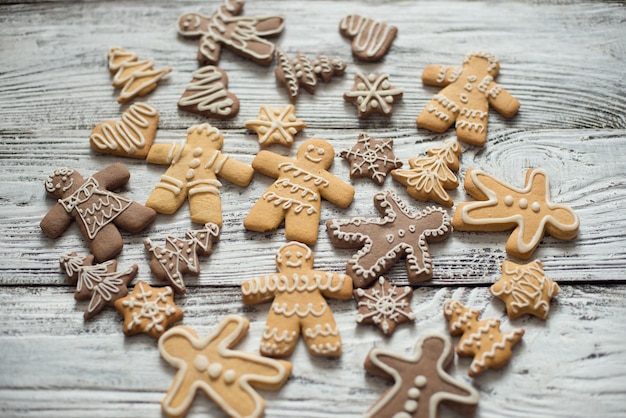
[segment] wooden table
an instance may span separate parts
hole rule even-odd
[[[343,57],[349,64],[345,75],[319,87],[315,96],[301,91],[296,114],[309,125],[295,139],[322,138],[331,141],[336,153],[353,145],[362,130],[378,138],[394,138],[396,155],[405,162],[456,134],[451,130],[440,135],[416,128],[415,118],[438,89],[422,85],[419,74],[430,63],[459,65],[465,53],[479,48],[492,52],[502,63],[498,82],[522,102],[519,114],[509,121],[492,110],[486,147],[464,146],[459,177],[474,166],[521,187],[527,167],[542,167],[549,173],[554,201],[570,205],[581,218],[580,234],[570,242],[546,236],[533,256],[544,263],[546,275],[560,284],[562,291],[552,303],[547,322],[531,316],[509,321],[503,303],[490,295],[487,286],[499,279],[507,233],[454,233],[446,242],[432,245],[435,278],[416,287],[411,306],[417,317],[414,324],[400,326],[392,337],[386,338],[374,327],[355,324],[355,301],[330,301],[343,339],[343,355],[336,359],[311,357],[301,341],[290,359],[294,364],[293,374],[282,390],[264,393],[267,417],[360,417],[389,384],[365,373],[361,364],[373,345],[408,353],[418,336],[428,331],[447,332],[441,306],[452,297],[490,317],[501,318],[503,331],[523,327],[527,331],[508,366],[470,380],[466,373],[471,359],[457,358],[451,372],[481,392],[477,417],[623,417],[626,413],[626,339],[624,267],[626,259],[626,179],[626,65],[626,10],[620,2],[561,2],[387,1],[249,1],[245,14],[280,13],[286,17],[286,29],[275,42],[287,51]],[[46,239],[37,224],[55,202],[46,197],[43,182],[53,169],[69,165],[87,176],[118,160],[128,165],[133,177],[121,193],[144,203],[165,167],[93,153],[87,143],[91,129],[102,120],[119,118],[122,111],[105,62],[109,46],[122,46],[144,58],[153,58],[157,67],[168,65],[174,70],[149,96],[136,100],[152,103],[161,113],[156,142],[184,141],[189,125],[208,122],[221,129],[225,137],[224,152],[249,164],[259,149],[255,134],[244,127],[244,122],[257,116],[260,105],[286,106],[287,91],[276,84],[272,67],[261,67],[223,50],[220,65],[230,77],[230,88],[241,100],[240,114],[231,121],[211,120],[178,110],[176,103],[196,67],[197,42],[176,35],[177,16],[192,11],[211,13],[220,2],[153,2],[29,2],[0,5],[0,125],[2,173],[0,184],[0,233],[6,248],[0,266],[0,414],[5,417],[159,417],[160,403],[176,371],[160,358],[155,340],[145,335],[124,337],[121,316],[110,307],[89,322],[82,319],[86,303],[76,301],[57,260],[68,251],[88,252],[75,224],[58,239]],[[257,352],[269,304],[244,307],[238,286],[246,279],[275,272],[274,254],[285,241],[283,228],[267,235],[244,231],[242,220],[272,179],[257,173],[248,188],[222,182],[224,221],[221,239],[211,257],[201,258],[201,276],[188,278],[188,294],[176,298],[185,315],[182,322],[206,336],[225,314],[242,314],[251,321],[250,333],[238,348]],[[339,19],[352,12],[397,24],[400,33],[383,61],[371,65],[352,58],[349,41],[338,34]],[[342,93],[350,89],[356,72],[389,72],[392,83],[405,91],[391,118],[358,119],[353,105],[343,102]],[[139,265],[138,279],[159,285],[149,271],[143,238],[162,242],[167,234],[181,236],[192,227],[186,203],[174,216],[161,215],[142,234],[123,234],[125,247],[118,259],[120,266]],[[345,211],[325,202],[321,219],[378,215],[372,203],[373,192],[393,188],[414,210],[426,205],[411,198],[400,184],[389,178],[381,188],[366,180],[352,181],[357,196]],[[341,272],[353,251],[333,249],[322,224],[314,250],[318,269]],[[225,416],[205,395],[198,395],[189,416]],[[337,156],[331,172],[348,181],[348,164]],[[407,284],[402,263],[386,276],[396,284]],[[451,193],[456,202],[470,200],[461,187]],[[274,146],[271,151],[294,156],[296,151]],[[450,410],[442,409],[441,417],[456,416]]]

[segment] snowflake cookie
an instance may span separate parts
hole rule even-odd
[[[296,117],[295,112],[295,108],[292,104],[279,108],[272,108],[268,106],[261,106],[259,115],[257,119],[246,121],[244,126],[256,132],[258,136],[258,141],[261,146],[267,146],[273,144],[277,144],[289,147],[293,144],[295,134],[306,127],[306,123]]]
[[[365,75],[361,73],[356,73],[355,78],[354,87],[343,95],[345,101],[354,104],[357,109],[359,118],[366,118],[375,113],[388,117],[392,116],[392,104],[402,98],[403,93],[403,89],[397,88],[391,85],[389,81],[389,75],[385,73],[373,74]]]
[[[191,406],[197,391],[203,392],[231,417],[242,418],[258,418],[264,415],[265,402],[255,389],[270,390],[277,390],[285,384],[291,372],[292,364],[286,361],[272,359],[233,349],[247,333],[249,328],[249,321],[243,317],[235,315],[227,315],[206,338],[200,338],[194,330],[185,326],[173,327],[162,335],[158,343],[160,354],[165,361],[178,369],[173,382],[161,403],[163,412],[169,417],[178,418],[185,415]]]
[[[371,179],[378,185],[382,185],[386,177],[389,172],[402,166],[402,162],[393,154],[393,140],[388,138],[384,139],[375,139],[365,133],[360,133],[356,144],[351,149],[342,151],[339,155],[350,163],[350,174],[351,178],[367,177]]]

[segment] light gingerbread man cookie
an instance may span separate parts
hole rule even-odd
[[[252,167],[222,154],[220,150],[223,144],[223,136],[219,130],[208,124],[192,125],[188,130],[186,143],[158,144],[153,145],[147,157],[147,161],[156,164],[166,164],[170,166],[147,200],[146,205],[160,213],[173,214],[188,197],[190,210],[191,220],[199,224],[214,223],[221,228],[222,222],[222,214],[219,188],[221,184],[217,177],[226,179],[239,186],[247,186],[250,182],[254,173]]]
[[[297,242],[290,242],[281,247],[276,256],[277,274],[263,276],[246,281],[241,286],[244,304],[251,305],[262,303],[273,299],[262,340],[260,351],[264,356],[281,357],[289,356],[295,347],[301,331],[311,354],[319,356],[337,356],[341,354],[341,339],[333,315],[324,297],[346,300],[352,298],[352,279],[344,274],[313,270],[314,259],[312,251],[304,244]]]
[[[422,82],[427,85],[445,87],[433,97],[417,118],[416,122],[418,126],[435,132],[445,132],[450,126],[456,122],[456,133],[459,140],[475,146],[484,146],[486,139],[489,106],[507,118],[512,118],[520,108],[520,102],[494,81],[499,72],[500,64],[492,54],[484,51],[474,51],[465,56],[462,67],[435,65],[430,65],[425,68],[422,75]]]
[[[249,230],[259,232],[266,232],[277,229],[283,220],[285,221],[285,234],[287,239],[299,241],[312,246],[317,241],[320,218],[321,200],[323,198],[342,208],[347,207],[352,202],[355,191],[352,187],[327,171],[334,159],[334,149],[328,142],[321,139],[310,139],[299,146],[296,160],[265,150],[260,151],[252,162],[252,166],[256,171],[278,179],[269,187],[253,207],[244,221],[244,227]]]

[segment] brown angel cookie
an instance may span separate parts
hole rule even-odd
[[[395,331],[396,325],[415,320],[415,316],[410,307],[410,301],[413,291],[411,287],[397,287],[389,283],[382,275],[373,286],[367,289],[358,288],[352,291],[358,307],[357,323],[362,324],[374,324],[387,336],[391,335]]]
[[[309,94],[314,94],[316,90],[318,82],[320,78],[325,82],[329,82],[333,76],[341,76],[345,71],[346,67],[346,63],[338,58],[330,58],[324,55],[320,55],[314,60],[309,59],[304,53],[298,53],[294,59],[290,59],[284,51],[280,49],[277,52],[277,64],[275,70],[275,75],[278,82],[286,86],[291,100],[296,101],[300,87],[304,88]]]
[[[198,59],[202,65],[210,64],[217,65],[220,57],[221,47],[224,46],[241,56],[261,65],[269,65],[273,61],[275,45],[263,38],[280,34],[284,27],[284,18],[280,16],[239,16],[245,4],[244,0],[224,0],[223,5],[209,17],[196,13],[187,13],[181,16],[178,21],[179,34],[185,37],[200,38],[199,44]]]
[[[182,276],[186,273],[196,276],[200,274],[200,268],[198,255],[202,255],[207,256],[211,254],[213,249],[213,244],[219,240],[220,228],[215,224],[211,223],[207,223],[203,229],[188,231],[185,236],[185,239],[180,239],[170,235],[166,236],[165,247],[161,247],[154,245],[150,239],[145,239],[144,244],[151,258],[150,264],[150,268],[153,273],[159,280],[168,282],[174,289],[177,293],[184,294],[187,290]]]
[[[355,105],[357,109],[359,118],[366,118],[373,114],[379,114],[390,118],[393,110],[391,105],[402,98],[403,93],[403,89],[397,88],[391,85],[389,81],[389,75],[385,73],[373,74],[365,75],[361,73],[356,73],[354,87],[343,95],[344,100]]]
[[[89,304],[84,313],[84,319],[88,320],[97,314],[107,305],[112,305],[114,301],[127,295],[128,291],[127,286],[137,274],[138,266],[134,265],[123,271],[117,271],[117,260],[110,260],[100,264],[95,264],[93,255],[80,256],[73,252],[60,256],[60,263],[67,275],[70,283],[76,285],[75,300],[90,300]]]
[[[352,54],[362,60],[371,62],[380,60],[387,52],[397,33],[397,27],[365,17],[357,15],[348,15],[341,20],[339,25],[340,33],[345,37],[352,39]]]
[[[389,172],[402,166],[402,162],[393,154],[393,140],[388,138],[379,140],[373,138],[365,133],[360,133],[356,144],[351,149],[342,151],[339,155],[350,163],[350,178],[356,178],[367,177],[371,179],[378,185],[382,185],[386,177]]]
[[[268,106],[261,106],[260,112],[257,119],[246,121],[244,126],[256,132],[258,136],[258,141],[261,146],[267,146],[273,144],[277,144],[289,147],[293,144],[295,134],[306,127],[306,123],[296,117],[295,112],[295,107],[291,105],[279,108],[272,108]]]
[[[200,68],[192,73],[192,78],[178,102],[178,107],[182,110],[202,115],[208,117],[212,117],[220,119],[229,119],[233,118],[238,114],[239,108],[239,101],[236,95],[228,91],[228,78],[226,73],[223,69],[210,65]]]
[[[134,233],[141,231],[155,219],[156,213],[153,209],[149,208],[111,191],[125,185],[130,178],[130,173],[124,165],[115,163],[85,179],[76,171],[70,168],[61,168],[54,171],[45,182],[46,191],[51,198],[57,199],[57,203],[48,212],[39,225],[43,231],[49,238],[57,238],[67,229],[73,220],[77,220],[77,225],[95,258],[100,262],[113,258],[122,250],[123,240],[118,228]]]
[[[428,207],[416,213],[411,211],[392,190],[388,190],[374,195],[374,204],[384,218],[367,218],[357,217],[343,220],[337,219],[326,221],[326,227],[332,244],[338,248],[357,248],[361,249],[347,262],[346,271],[354,280],[355,287],[364,288],[388,270],[404,256],[408,279],[411,284],[430,279],[432,275],[432,262],[427,242],[438,242],[447,238],[451,231],[450,218],[445,210],[437,207]]]
[[[159,114],[153,106],[143,103],[135,103],[125,110],[120,120],[110,120],[99,123],[92,131],[90,135],[90,142],[92,149],[100,153],[128,157],[144,159],[148,153],[154,140],[159,120]]]
[[[472,414],[479,400],[479,393],[471,386],[454,378],[445,371],[453,364],[454,354],[450,339],[438,333],[428,333],[419,338],[412,353],[408,355],[402,355],[380,348],[372,348],[367,356],[364,366],[367,371],[376,376],[394,381],[393,385],[372,405],[365,415],[369,418],[434,418],[438,416],[438,408],[441,403],[466,415]]]

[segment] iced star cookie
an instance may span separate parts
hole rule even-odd
[[[267,146],[273,144],[277,144],[289,147],[293,144],[294,136],[300,131],[306,127],[306,123],[296,117],[295,112],[295,108],[292,104],[278,108],[272,108],[268,106],[261,106],[260,112],[257,119],[246,121],[245,126],[249,129],[253,130],[258,136],[258,141],[261,146]]]
[[[397,27],[369,18],[357,15],[348,15],[340,21],[339,28],[341,35],[352,40],[352,51],[353,55],[364,61],[372,62],[380,60],[387,52],[393,41],[397,33]]]
[[[509,255],[522,259],[530,258],[546,232],[556,238],[564,240],[571,239],[577,236],[580,220],[570,207],[552,202],[547,174],[543,169],[529,169],[526,173],[525,187],[521,190],[498,180],[481,170],[469,169],[466,174],[464,185],[466,191],[478,201],[460,203],[455,210],[452,222],[453,227],[459,231],[502,231],[514,229],[506,243],[506,250]]]
[[[155,137],[159,119],[159,114],[153,106],[143,103],[136,103],[127,108],[122,115],[121,119],[105,121],[97,124],[90,134],[90,142],[92,149],[100,153],[128,157],[144,159],[148,153],[151,147]]]
[[[465,56],[462,67],[435,65],[430,65],[425,68],[422,75],[422,82],[427,85],[444,87],[439,93],[434,96],[417,118],[416,122],[418,126],[435,132],[445,132],[451,125],[455,123],[457,136],[459,140],[475,146],[483,146],[486,140],[489,106],[508,119],[516,114],[520,106],[520,102],[494,81],[499,72],[500,64],[492,54],[484,51],[474,51]]]
[[[545,276],[541,261],[536,261],[523,265],[508,261],[502,262],[502,277],[489,288],[491,294],[505,302],[509,318],[514,319],[525,314],[530,314],[542,319],[547,319],[549,312],[549,306],[551,299],[559,293],[560,289],[557,283]]]
[[[183,311],[174,303],[172,288],[168,286],[155,288],[140,280],[136,284],[130,294],[114,301],[114,306],[124,317],[123,331],[125,335],[131,336],[140,333],[145,333],[156,339],[160,337],[170,325],[182,319]]]
[[[265,408],[265,401],[254,389],[269,390],[277,390],[285,384],[291,372],[292,364],[286,361],[272,359],[233,349],[247,333],[249,328],[249,321],[243,317],[235,315],[227,315],[207,337],[201,339],[194,330],[185,326],[176,326],[164,333],[158,343],[160,354],[165,361],[178,369],[173,382],[161,403],[163,411],[167,417],[175,418],[184,417],[192,404],[197,391],[202,391],[231,417],[244,418],[259,418],[263,416]]]
[[[347,262],[346,271],[353,278],[355,287],[361,288],[366,287],[404,257],[409,283],[414,284],[432,278],[433,268],[428,243],[439,242],[447,238],[451,232],[450,219],[446,211],[437,207],[428,207],[418,212],[411,212],[408,208],[393,191],[387,190],[374,195],[374,205],[383,217],[379,218],[369,218],[357,217],[349,219],[333,219],[326,222],[327,231],[332,244],[338,248],[359,248],[358,252]]]
[[[226,73],[223,69],[210,65],[200,68],[192,73],[192,79],[186,88],[178,102],[178,107],[182,110],[202,115],[208,117],[213,117],[219,119],[232,119],[238,114],[240,102],[236,95],[228,90],[228,78]]]
[[[475,377],[489,368],[499,368],[505,365],[512,355],[512,347],[519,342],[524,334],[524,328],[505,333],[500,332],[500,321],[493,318],[479,321],[480,312],[465,307],[456,300],[448,300],[444,306],[444,316],[449,322],[449,330],[452,336],[461,335],[456,351],[459,356],[473,356],[473,360],[468,371],[469,376]]]
[[[396,325],[415,320],[415,315],[410,307],[410,301],[413,291],[411,287],[397,287],[389,283],[382,275],[373,286],[367,289],[358,288],[352,291],[358,307],[357,323],[362,324],[374,324],[387,336],[391,335],[395,331]]]
[[[241,285],[243,301],[246,305],[252,305],[273,300],[268,317],[262,339],[260,351],[263,356],[282,357],[289,356],[295,347],[301,332],[311,354],[318,356],[339,356],[342,350],[339,332],[333,315],[325,299],[327,297],[344,300],[352,298],[352,279],[344,274],[313,270],[314,258],[311,249],[304,244],[297,242],[289,242],[280,248],[276,256],[277,274],[268,275],[248,280]]]
[[[345,101],[354,104],[357,109],[359,118],[366,118],[373,114],[379,114],[387,117],[391,117],[393,111],[392,104],[402,98],[403,93],[403,89],[397,88],[390,84],[388,74],[384,73],[363,75],[362,73],[356,73],[354,85],[350,91],[344,93],[343,97]]]
[[[372,418],[435,418],[439,416],[438,411],[439,405],[443,404],[467,415],[473,413],[479,400],[479,393],[471,386],[451,376],[447,371],[454,359],[452,344],[449,338],[437,333],[427,333],[418,339],[412,353],[404,356],[382,348],[372,348],[368,354],[364,366],[369,373],[388,380],[393,380],[394,384],[370,407],[364,416]]]
[[[397,158],[393,152],[393,140],[388,138],[384,139],[375,139],[365,133],[360,133],[357,142],[351,149],[342,151],[339,155],[350,163],[350,178],[357,178],[366,177],[372,179],[377,185],[382,185],[388,173],[392,170],[397,169],[402,166],[402,162]]]

